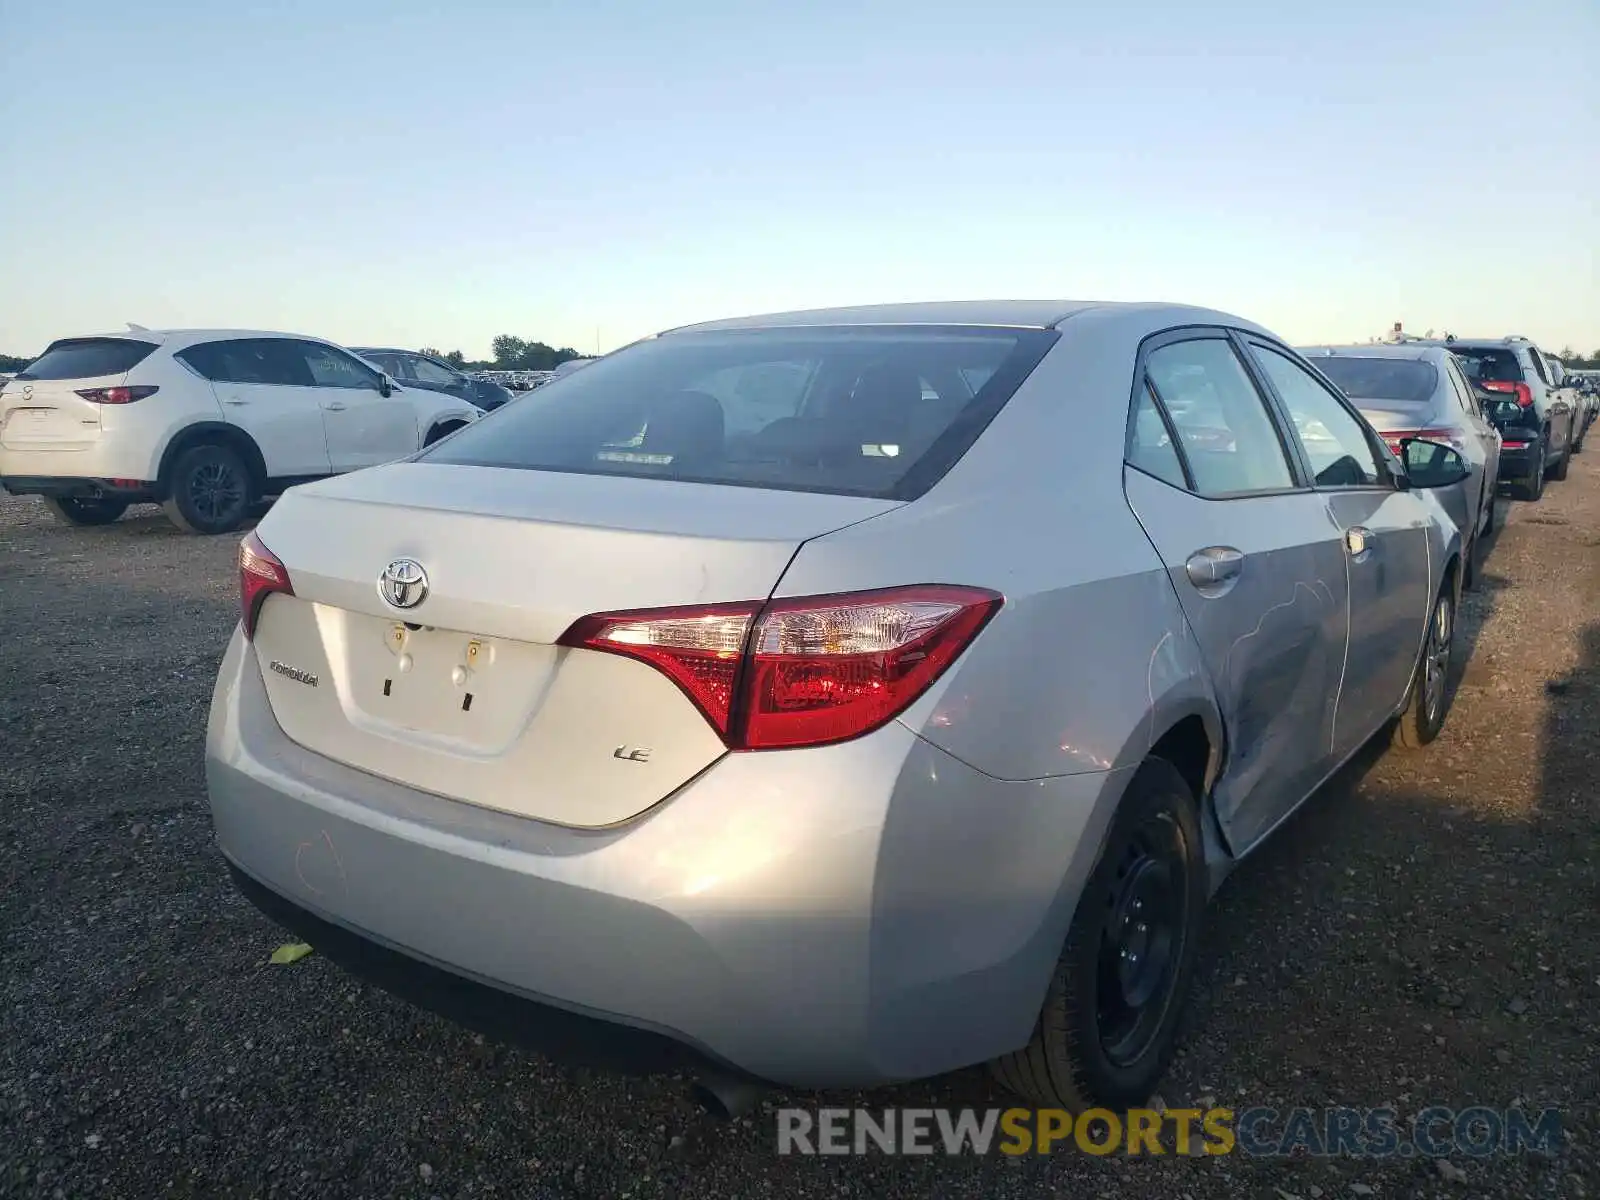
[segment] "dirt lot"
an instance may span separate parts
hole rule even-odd
[[[362,986],[315,956],[287,968],[266,964],[282,935],[233,894],[212,844],[200,761],[213,673],[234,620],[233,539],[184,538],[147,508],[99,531],[57,528],[34,501],[0,500],[0,1195],[60,1196],[972,1196],[1600,1196],[1596,1104],[1600,1089],[1600,873],[1595,784],[1600,750],[1600,442],[1536,505],[1515,505],[1463,624],[1472,652],[1444,739],[1417,759],[1371,752],[1321,793],[1229,882],[1213,911],[1185,1048],[1162,1091],[1171,1106],[1209,1095],[1231,1105],[1496,1106],[1559,1107],[1576,1142],[1556,1157],[1456,1158],[1467,1180],[1447,1181],[1430,1161],[1103,1160],[1068,1152],[1045,1159],[777,1159],[771,1113],[726,1126],[707,1122],[675,1081],[586,1077],[492,1045]],[[1004,1104],[979,1070],[925,1084],[825,1100],[844,1105]]]

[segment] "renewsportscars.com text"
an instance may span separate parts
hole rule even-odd
[[[1104,1156],[1214,1156],[1240,1153],[1253,1157],[1435,1157],[1557,1152],[1562,1140],[1560,1113],[1551,1108],[1532,1115],[1519,1108],[1429,1106],[1407,1119],[1391,1108],[1134,1109],[1122,1115],[1095,1108],[1077,1116],[1060,1109],[780,1109],[775,1113],[779,1154],[828,1155],[1041,1154],[1068,1151]]]

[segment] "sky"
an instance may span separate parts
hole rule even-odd
[[[1367,339],[1401,320],[1409,331],[1528,335],[1552,347],[1600,348],[1600,1],[1344,0],[1319,5],[1248,0],[955,3],[568,0],[567,4],[396,1],[0,0],[0,353],[33,354],[52,338],[143,325],[259,328],[315,334],[348,344],[425,345],[485,358],[498,332],[594,352],[691,320],[833,304],[997,297],[1183,301],[1239,313],[1298,343]]]

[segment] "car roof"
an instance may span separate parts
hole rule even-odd
[[[284,331],[220,328],[173,329],[139,329],[65,336],[53,341],[110,340],[125,340],[151,342],[176,349],[201,342],[247,338],[284,338],[317,342],[337,347],[341,345],[320,336]]]
[[[1518,347],[1532,347],[1534,344],[1529,338],[1514,337],[1455,337],[1447,341],[1440,339],[1417,339],[1422,344],[1441,346],[1448,348],[1461,347],[1514,349]]]
[[[1075,315],[1093,310],[1105,317],[1123,316],[1130,322],[1146,322],[1155,327],[1201,324],[1224,325],[1267,333],[1262,327],[1233,315],[1205,308],[1164,302],[1112,302],[1060,300],[973,300],[872,305],[791,311],[702,322],[664,331],[662,336],[727,330],[789,327],[918,325],[1053,329]]]
[[[1296,351],[1309,359],[1336,357],[1347,358],[1380,358],[1437,362],[1450,352],[1447,346],[1429,343],[1425,344],[1405,343],[1394,344],[1378,343],[1374,344],[1326,345],[1298,346]]]

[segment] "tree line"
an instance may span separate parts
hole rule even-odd
[[[422,348],[421,353],[442,359],[463,370],[505,370],[548,371],[568,361],[585,357],[582,353],[570,347],[556,348],[542,342],[528,340],[509,334],[496,335],[491,344],[493,356],[491,360],[467,361],[459,350],[442,353],[432,348]]]

